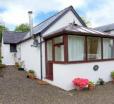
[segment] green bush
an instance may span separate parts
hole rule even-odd
[[[34,70],[30,70],[27,72],[34,74],[35,74]]]
[[[2,64],[2,61],[3,57],[1,55],[0,57],[0,64]]]
[[[0,69],[3,68],[7,67],[6,66],[5,64],[0,64]]]
[[[111,72],[111,77],[114,78],[114,71]]]

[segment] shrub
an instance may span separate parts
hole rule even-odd
[[[89,80],[88,79],[80,78],[76,78],[73,80],[73,84],[81,90],[87,86],[88,86],[89,82]]]
[[[111,77],[114,78],[114,71],[111,72]]]
[[[20,66],[18,62],[16,62],[15,65],[18,69]]]
[[[7,67],[6,66],[5,64],[0,64],[0,69],[3,68]]]
[[[27,72],[34,74],[35,74],[34,70],[30,70]]]
[[[105,81],[101,78],[99,78],[97,82],[97,84],[102,85],[106,84],[105,83]]]

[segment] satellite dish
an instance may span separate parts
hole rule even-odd
[[[34,38],[33,41],[33,45],[30,46],[37,47],[38,47],[39,43],[37,38]]]

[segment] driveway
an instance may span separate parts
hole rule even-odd
[[[1,76],[0,81],[0,104],[114,104],[114,84],[110,83],[103,86],[99,86],[93,91],[80,91],[80,92],[75,90],[68,92],[65,91],[53,86],[49,85],[39,85],[35,79],[34,81],[26,78],[26,73],[24,72],[18,71],[16,68],[12,67],[6,67],[4,71],[4,75],[3,79]]]

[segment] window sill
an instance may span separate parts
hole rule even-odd
[[[52,62],[55,64],[75,64],[88,63],[101,62],[110,61],[114,61],[114,59],[105,59],[103,60],[97,60],[85,61],[76,61],[64,62]]]

